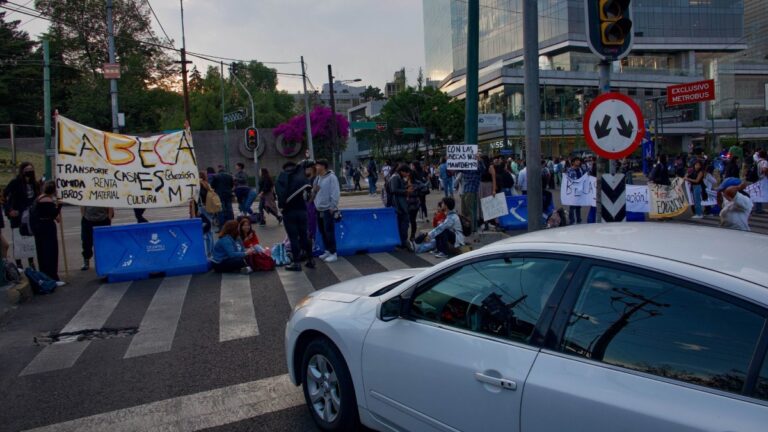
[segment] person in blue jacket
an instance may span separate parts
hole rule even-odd
[[[239,238],[238,223],[234,220],[230,220],[225,223],[220,232],[219,239],[214,246],[211,260],[212,262],[214,271],[221,273],[234,272],[239,272],[250,273],[252,270],[246,262],[246,257],[254,253],[253,249],[245,248]]]

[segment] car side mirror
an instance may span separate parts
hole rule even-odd
[[[400,296],[396,296],[385,302],[381,305],[379,317],[382,321],[387,322],[394,320],[402,316],[403,307],[405,302]]]

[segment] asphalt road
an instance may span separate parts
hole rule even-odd
[[[80,272],[78,208],[64,208],[64,232],[70,271],[65,273],[62,259],[62,277],[70,283],[48,296],[37,297],[1,316],[0,328],[0,431],[30,430],[55,431],[149,430],[165,427],[175,430],[260,431],[306,431],[315,429],[299,390],[287,382],[283,340],[284,325],[293,304],[307,293],[356,276],[409,267],[427,267],[437,261],[429,255],[415,255],[401,252],[352,256],[331,264],[319,263],[318,268],[295,275],[280,269],[274,272],[239,275],[207,274],[146,280],[120,284],[104,284],[93,271]],[[48,333],[96,328],[113,329],[115,333],[90,340],[53,343],[35,342],[35,337]],[[270,217],[267,226],[258,229],[263,244],[272,244],[285,238],[284,229]],[[380,207],[379,198],[357,196],[343,198],[343,207]],[[150,221],[186,217],[186,208],[147,211]],[[752,224],[758,232],[768,233],[768,216],[753,216]],[[683,218],[669,223],[692,223],[717,226],[715,217],[697,221]],[[133,223],[133,212],[120,210],[115,223]],[[437,192],[429,196],[430,209],[439,198]]]

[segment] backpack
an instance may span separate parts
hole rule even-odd
[[[275,262],[269,254],[264,252],[255,253],[247,257],[247,261],[252,270],[257,271],[271,271],[275,269]]]
[[[745,180],[753,183],[759,181],[758,164],[759,163],[753,163],[746,173]]]
[[[24,272],[28,279],[34,293],[40,295],[50,294],[56,289],[56,282],[45,274],[30,267],[27,267]]]
[[[271,257],[274,262],[276,266],[282,266],[287,265],[291,263],[290,259],[288,258],[286,249],[283,243],[278,243],[273,246],[272,251],[272,255]]]
[[[459,215],[462,227],[462,234],[466,237],[471,235],[472,233],[472,222],[466,217],[462,215]]]
[[[205,201],[204,206],[206,211],[210,214],[216,214],[220,212],[223,208],[221,200],[218,194],[209,187],[211,186],[206,186],[207,192]]]

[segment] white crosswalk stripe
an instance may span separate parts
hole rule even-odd
[[[98,329],[102,328],[120,301],[130,285],[130,281],[121,283],[101,285],[64,328],[60,333],[68,333],[91,329]],[[32,374],[68,368],[72,366],[89,345],[90,341],[62,343],[50,345],[44,348],[21,373],[22,376]]]
[[[181,314],[183,305],[191,279],[191,275],[165,278],[158,288],[140,324],[139,331],[133,338],[124,358],[134,357],[168,351],[171,349],[172,343]]]
[[[327,263],[327,264],[331,271],[332,271],[339,281],[347,281],[354,278],[361,277],[362,275],[353,264],[349,262],[346,258],[338,257],[338,261],[331,263]]]
[[[277,271],[287,297],[291,309],[293,309],[300,300],[314,291],[314,287],[304,272],[297,272],[287,271],[282,268],[278,268]]]
[[[388,253],[378,253],[374,254],[371,254],[368,256],[381,265],[389,271],[405,269],[411,267],[405,263],[394,256]]]
[[[95,432],[108,431],[112,432],[131,431],[194,431],[228,424],[301,405],[305,402],[301,389],[292,385],[287,375],[281,375],[255,381],[155,402],[46,426],[30,430],[36,432]]]
[[[249,276],[229,273],[222,274],[220,304],[220,325],[219,338],[221,342],[250,337],[259,336],[259,331],[254,306]]]

